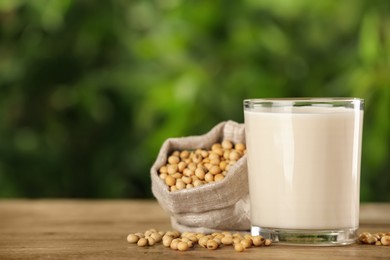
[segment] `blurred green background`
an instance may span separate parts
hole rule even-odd
[[[356,96],[366,100],[362,162],[361,201],[390,201],[390,0],[352,0],[335,1],[321,0],[245,0],[241,1],[179,0],[114,0],[110,1],[74,0],[0,0],[0,197],[151,198],[149,170],[165,138],[206,133],[219,121],[228,120],[243,122],[242,99],[255,97]]]

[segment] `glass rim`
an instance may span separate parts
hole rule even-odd
[[[244,99],[244,103],[249,103],[247,102],[255,103],[259,103],[263,102],[268,103],[284,103],[305,102],[314,102],[312,103],[321,102],[359,102],[364,103],[364,99],[355,97],[298,97],[296,98],[252,98]]]
[[[350,97],[322,97],[318,98],[310,97],[306,97],[302,98],[264,98],[244,99],[243,103],[245,111],[255,111],[259,109],[281,108],[298,107],[306,107],[310,106],[317,107],[336,107],[355,108],[360,108],[360,110],[364,110],[365,105],[364,100],[360,98]]]

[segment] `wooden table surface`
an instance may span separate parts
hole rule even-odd
[[[0,200],[0,259],[185,259],[302,259],[390,259],[390,246],[374,246],[357,244],[339,247],[305,247],[274,245],[268,247],[252,248],[240,253],[236,252],[230,247],[226,247],[213,251],[201,248],[197,248],[184,252],[175,251],[165,248],[160,244],[152,247],[142,248],[127,243],[126,239],[127,233],[143,231],[152,227],[161,230],[170,230],[171,226],[167,215],[154,200],[19,200]],[[376,232],[381,231],[390,232],[390,204],[361,204],[360,231]]]

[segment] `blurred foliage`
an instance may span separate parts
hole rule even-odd
[[[81,0],[0,0],[0,197],[79,197],[90,198],[151,197],[149,171],[163,141],[168,137],[204,134],[218,122],[230,119],[243,123],[242,99],[257,97],[352,96],[364,98],[366,103],[362,164],[361,197],[363,201],[390,201],[390,103],[390,0],[350,0],[335,1],[321,0],[245,0],[241,1],[179,0],[121,0],[103,1]]]

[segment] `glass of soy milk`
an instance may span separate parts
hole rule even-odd
[[[289,99],[244,99],[244,111],[251,213],[251,235],[261,235],[283,244],[306,245],[343,245],[355,243],[359,222],[360,171],[362,131],[364,100],[356,98],[293,98]]]

